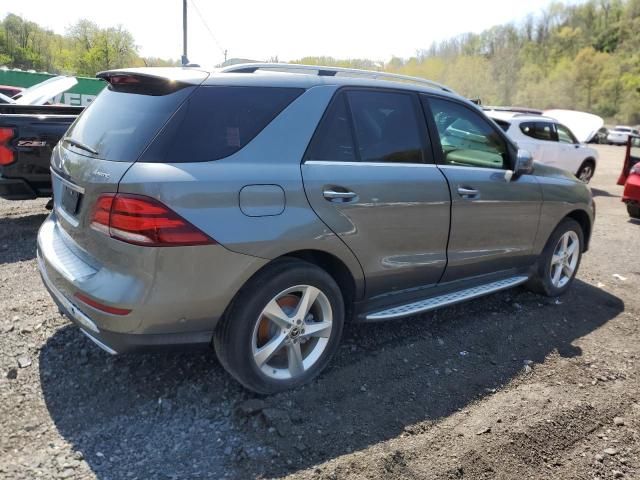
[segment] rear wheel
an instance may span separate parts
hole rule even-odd
[[[344,303],[339,287],[330,275],[314,265],[302,261],[287,259],[278,262],[258,274],[241,291],[217,330],[214,339],[215,350],[224,368],[247,388],[261,394],[268,394],[296,387],[311,380],[323,370],[337,349],[341,336],[344,319]]]
[[[581,166],[578,171],[576,175],[578,179],[579,179],[585,183],[589,183],[594,174],[595,170],[595,166],[594,162],[590,160],[586,160]]]
[[[565,218],[556,228],[550,237],[539,259],[536,273],[528,285],[533,291],[549,296],[558,296],[566,292],[572,283],[579,268],[584,241],[582,229],[576,221],[570,218]]]
[[[640,206],[639,204],[635,204],[627,203],[627,210],[629,215],[633,218],[640,219]]]

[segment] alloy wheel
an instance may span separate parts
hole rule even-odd
[[[571,279],[576,269],[580,253],[580,241],[577,233],[572,230],[569,230],[560,237],[552,255],[550,273],[552,285],[557,288],[563,288]]]
[[[253,330],[252,345],[253,361],[266,376],[276,379],[285,380],[299,377],[317,363],[328,344],[332,329],[333,312],[327,296],[319,289],[310,285],[299,285],[287,289],[279,293],[268,302],[257,319]]]

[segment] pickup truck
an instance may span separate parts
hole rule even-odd
[[[56,77],[23,91],[17,100],[5,97],[6,103],[0,104],[0,197],[9,200],[20,200],[41,197],[50,197],[52,193],[49,165],[52,149],[84,107],[57,105],[44,105],[45,102],[71,87],[77,81],[72,77]]]

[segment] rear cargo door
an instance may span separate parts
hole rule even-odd
[[[92,242],[96,233],[88,228],[95,203],[100,194],[117,191],[119,181],[173,114],[207,76],[207,72],[189,71],[193,78],[187,81],[120,72],[108,75],[110,84],[74,122],[53,152],[51,164],[55,212],[63,229],[82,247]]]

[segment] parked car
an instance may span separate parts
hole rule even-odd
[[[213,72],[192,68],[115,70],[98,74],[110,83],[69,129],[52,154],[54,210],[38,231],[37,258],[43,281],[62,311],[95,343],[112,354],[154,347],[212,343],[222,365],[248,389],[268,394],[300,385],[319,374],[336,351],[345,321],[379,321],[406,317],[522,284],[546,295],[557,296],[569,289],[590,239],[595,209],[589,188],[568,172],[534,162],[472,103],[442,87],[424,80],[390,74],[325,67],[260,64],[232,66]]]
[[[624,185],[624,188],[622,200],[626,205],[629,215],[633,218],[640,219],[640,136],[630,135],[627,147],[623,170],[618,181],[618,185]]]
[[[571,172],[582,181],[588,183],[594,175],[597,165],[598,151],[578,141],[571,130],[553,118],[537,115],[522,115],[518,114],[507,117],[490,112],[490,115],[518,146],[531,152],[535,161]]]
[[[617,126],[608,132],[607,141],[610,145],[627,145],[628,140],[630,135],[640,135],[640,131],[634,128],[627,126]]]
[[[602,144],[606,144],[609,131],[606,127],[601,127],[596,133],[587,143]]]
[[[11,98],[21,93],[25,90],[24,88],[20,87],[5,85],[0,85],[0,94]]]
[[[43,105],[50,99],[72,87],[78,81],[73,77],[63,77],[55,77],[23,91],[19,99],[10,99],[6,104],[0,104],[0,198],[11,200],[20,200],[41,197],[50,197],[52,192],[51,187],[50,161],[52,150],[64,133],[84,107]]]

